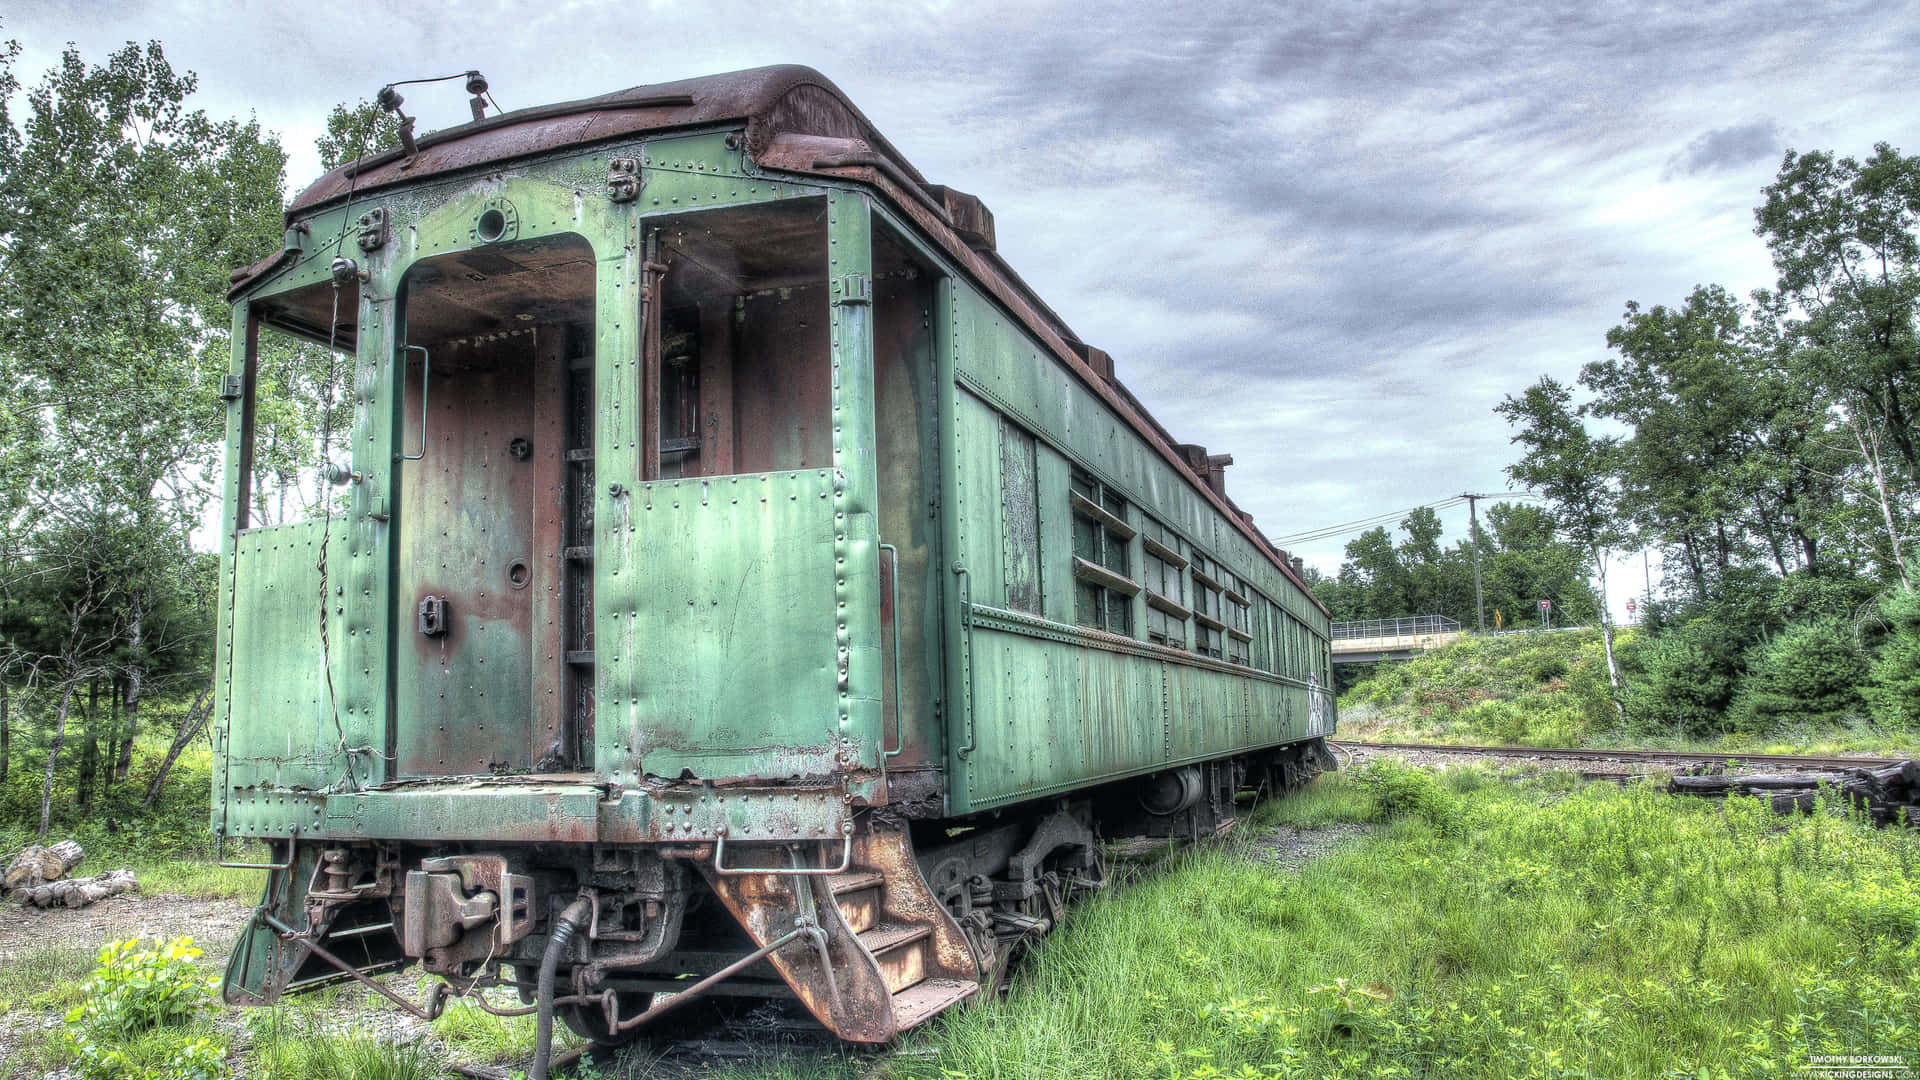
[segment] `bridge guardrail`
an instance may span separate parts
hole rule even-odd
[[[1331,623],[1331,638],[1335,640],[1408,637],[1462,632],[1462,624],[1458,621],[1437,614],[1407,617]]]

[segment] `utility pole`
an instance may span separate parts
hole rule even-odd
[[[1477,521],[1477,500],[1489,495],[1462,493],[1462,497],[1468,501],[1470,516],[1470,537],[1476,598],[1476,618],[1477,632],[1485,633],[1481,562],[1478,542],[1479,532]]]

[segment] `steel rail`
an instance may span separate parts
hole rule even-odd
[[[1793,765],[1827,768],[1869,768],[1894,764],[1907,759],[1863,756],[1828,756],[1686,751],[1457,745],[1449,744],[1388,743],[1329,739],[1328,746],[1346,749],[1404,751],[1481,756],[1551,758],[1587,760],[1637,761],[1688,763],[1705,762]]]

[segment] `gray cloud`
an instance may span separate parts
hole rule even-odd
[[[1743,166],[1777,155],[1783,141],[1779,124],[1772,119],[1761,118],[1745,124],[1711,130],[1690,142],[1682,152],[1669,159],[1664,175],[1669,178],[1696,175],[1706,172]]]

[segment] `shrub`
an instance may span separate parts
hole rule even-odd
[[[1746,670],[1729,717],[1740,730],[1758,733],[1772,732],[1789,723],[1829,724],[1839,722],[1862,705],[1859,689],[1867,674],[1865,657],[1855,645],[1849,628],[1837,619],[1825,618],[1793,624],[1750,650]]]
[[[74,1073],[85,1080],[212,1080],[226,1076],[225,1047],[214,1039],[185,1029],[211,1000],[213,983],[202,976],[194,962],[201,954],[189,938],[178,938],[143,950],[138,939],[108,943],[98,954],[98,966],[84,987],[85,999],[64,1017]]]
[[[1637,727],[1654,733],[1701,737],[1724,729],[1726,711],[1735,696],[1742,643],[1739,634],[1718,620],[1698,619],[1643,642],[1637,650],[1642,675],[1629,692],[1625,708]]]
[[[1458,807],[1453,793],[1440,783],[1429,770],[1413,767],[1392,759],[1375,758],[1355,777],[1372,801],[1374,818],[1383,822],[1405,817],[1424,820],[1443,834],[1452,832],[1457,825]]]
[[[1898,731],[1920,731],[1920,592],[1901,590],[1887,597],[1881,604],[1881,613],[1889,625],[1889,633],[1870,669],[1869,677],[1862,691],[1875,724]]]

